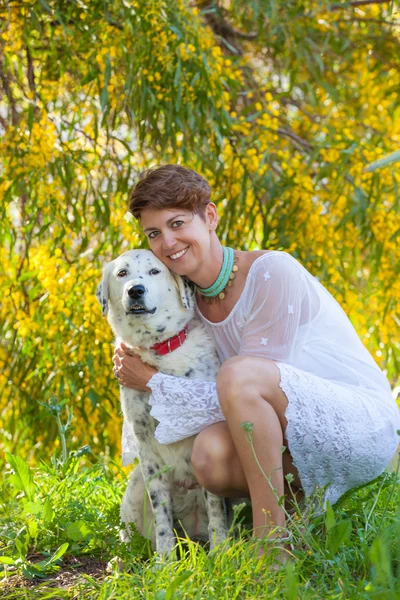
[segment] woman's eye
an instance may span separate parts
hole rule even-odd
[[[118,273],[118,277],[125,277],[127,275],[127,271],[125,270],[120,270]]]
[[[155,269],[151,269],[149,272],[150,275],[155,275],[161,272],[159,271],[161,270]]]
[[[158,234],[155,230],[154,232],[150,232],[148,235],[149,240],[150,239],[154,239],[157,235]]]
[[[184,224],[184,222],[180,220],[176,220],[178,221],[173,222],[172,226],[176,225],[177,223],[179,227],[181,224]]]

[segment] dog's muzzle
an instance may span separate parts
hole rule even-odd
[[[127,314],[145,314],[147,313],[154,314],[157,308],[149,309],[146,308],[144,300],[144,296],[146,291],[144,285],[135,285],[127,290],[127,294],[129,298],[127,302],[125,302],[125,309]]]
[[[142,299],[146,291],[144,286],[142,285],[135,285],[133,286],[127,290],[128,295],[131,299],[138,300]]]

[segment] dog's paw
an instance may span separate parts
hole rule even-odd
[[[177,554],[175,549],[166,554],[160,555],[159,553],[155,553],[154,562],[150,570],[154,573],[158,572],[168,565],[172,563],[177,562]]]
[[[157,559],[160,561],[164,563],[176,561],[177,559],[177,552],[175,546],[174,548],[167,551],[156,551]]]
[[[225,541],[228,536],[228,531],[226,527],[218,527],[218,528],[211,531],[210,532],[209,536],[210,552],[214,551],[219,545]]]

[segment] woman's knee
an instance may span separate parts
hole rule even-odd
[[[277,368],[273,361],[266,359],[262,359],[262,364],[257,357],[245,356],[237,356],[229,359],[222,364],[217,376],[216,386],[219,400],[221,407],[225,414],[231,404],[241,400],[245,397],[248,403],[251,399],[262,395],[266,401],[266,396],[272,395],[274,389],[277,385],[277,376],[276,372]]]
[[[221,366],[217,375],[216,384],[218,396],[221,402],[226,396],[236,395],[249,380],[247,373],[247,369],[251,367],[247,357],[235,356],[225,361]]]
[[[193,448],[191,461],[194,473],[198,482],[209,491],[218,494],[230,488],[230,466],[235,453],[233,446],[233,442],[227,444],[226,436],[222,436],[214,435],[206,430],[203,430],[196,438]]]

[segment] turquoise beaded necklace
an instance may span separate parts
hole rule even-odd
[[[200,294],[208,298],[214,298],[218,296],[222,301],[225,297],[226,293],[225,288],[232,285],[232,282],[235,277],[235,273],[238,269],[238,266],[234,264],[235,260],[235,254],[233,248],[227,247],[222,247],[223,251],[223,259],[222,266],[217,279],[212,285],[206,288],[201,288],[197,285],[196,287]]]

